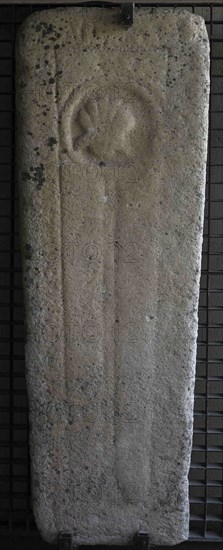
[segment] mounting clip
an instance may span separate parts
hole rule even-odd
[[[136,534],[134,539],[136,548],[138,550],[149,550],[150,547],[149,542],[149,537],[148,532],[144,531],[138,531]]]
[[[72,539],[71,534],[67,533],[60,533],[58,536],[58,542],[57,546],[58,550],[72,550]]]
[[[132,25],[133,23],[134,4],[135,3],[131,3],[125,2],[126,3],[121,3],[120,7],[121,9],[121,22],[124,26],[128,27]]]

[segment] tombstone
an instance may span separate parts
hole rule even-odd
[[[188,538],[189,520],[188,475],[191,454],[199,289],[204,213],[208,123],[209,71],[209,45],[204,20],[184,10],[135,8],[133,25],[128,28],[120,23],[120,9],[74,7],[40,11],[30,16],[19,29],[16,48],[17,63],[18,163],[21,210],[21,235],[27,334],[26,339],[26,370],[29,408],[32,487],[32,504],[38,528],[45,541],[55,543],[60,532],[72,535],[72,544],[129,544],[137,531],[146,531],[152,544],[174,545]]]

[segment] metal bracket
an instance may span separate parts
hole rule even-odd
[[[60,533],[58,536],[58,545],[57,543],[58,550],[72,550],[72,538],[70,534],[68,533]]]
[[[148,532],[144,531],[140,531],[136,533],[135,538],[135,545],[137,549],[138,550],[149,550],[150,546],[149,541],[149,537]]]
[[[127,3],[121,3],[120,8],[121,6],[121,22],[124,26],[128,27],[132,25],[133,23],[134,5],[134,3],[129,3],[125,2]]]

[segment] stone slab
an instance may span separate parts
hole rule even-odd
[[[203,19],[186,11],[135,9],[134,25],[127,30],[120,25],[118,9],[86,8],[62,8],[32,14],[19,29],[16,49],[17,63],[18,161],[21,214],[21,230],[26,318],[26,370],[29,405],[33,508],[38,528],[46,541],[55,542],[59,531],[71,532],[74,544],[125,544],[130,542],[136,531],[147,530],[152,544],[176,544],[188,538],[189,518],[188,479],[191,451],[199,288],[204,213],[208,120],[209,70],[209,43]]]

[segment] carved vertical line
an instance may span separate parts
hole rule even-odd
[[[64,280],[63,269],[64,265],[62,245],[63,241],[62,220],[62,209],[61,186],[61,174],[60,151],[61,140],[60,133],[59,123],[58,100],[58,75],[56,74],[57,60],[57,55],[54,49],[55,69],[55,82],[54,87],[55,97],[55,101],[57,109],[57,139],[58,137],[57,149],[58,176],[59,198],[59,209],[60,231],[60,240],[61,250],[60,254],[61,264],[61,270],[60,274],[61,280],[61,292],[62,314],[62,333],[61,337],[63,348],[63,361],[65,364],[65,333],[64,310]],[[66,368],[66,364],[64,365],[65,369],[64,375],[65,379],[64,381],[65,385],[65,394],[66,398],[68,397],[67,378]]]
[[[64,305],[64,274],[63,241],[62,216],[62,203],[61,174],[60,151],[61,140],[59,122],[58,100],[59,96],[58,91],[58,77],[56,69],[57,67],[57,55],[54,49],[54,64],[55,62],[54,71],[55,76],[54,91],[54,99],[56,107],[57,127],[57,142],[56,149],[58,172],[58,218],[60,231],[59,232],[59,244],[58,242],[60,258],[60,294],[59,298],[61,305],[61,322],[59,334],[60,344],[62,348],[63,373],[64,377],[63,384],[64,388],[62,393],[63,397],[63,402],[61,403],[62,409],[68,401],[67,374],[65,342],[65,328]],[[61,506],[61,498],[63,494],[61,483],[58,483],[57,487],[54,487],[53,491],[54,499],[54,510],[57,511],[57,520],[60,525],[59,511]],[[63,457],[70,455],[68,447],[69,440],[67,437],[67,445],[63,452]],[[58,436],[62,435],[59,427],[58,432]],[[58,451],[58,441],[56,447],[56,454]],[[60,482],[62,482],[62,477],[60,477]]]
[[[114,321],[115,325],[114,330],[114,441],[115,463],[115,474],[117,483],[119,487],[118,481],[119,477],[118,472],[117,440],[118,432],[118,427],[117,425],[119,417],[119,405],[118,400],[119,394],[117,377],[118,373],[119,345],[119,339],[120,335],[119,326],[120,321],[119,317],[118,294],[118,287],[117,283],[119,262],[119,242],[118,219],[119,221],[118,208],[119,203],[118,196],[118,190],[117,188],[118,184],[116,178],[116,170],[114,170],[114,199],[115,203],[114,214],[114,269],[114,299],[115,303],[114,308]],[[119,170],[117,170],[117,171],[119,175]]]

